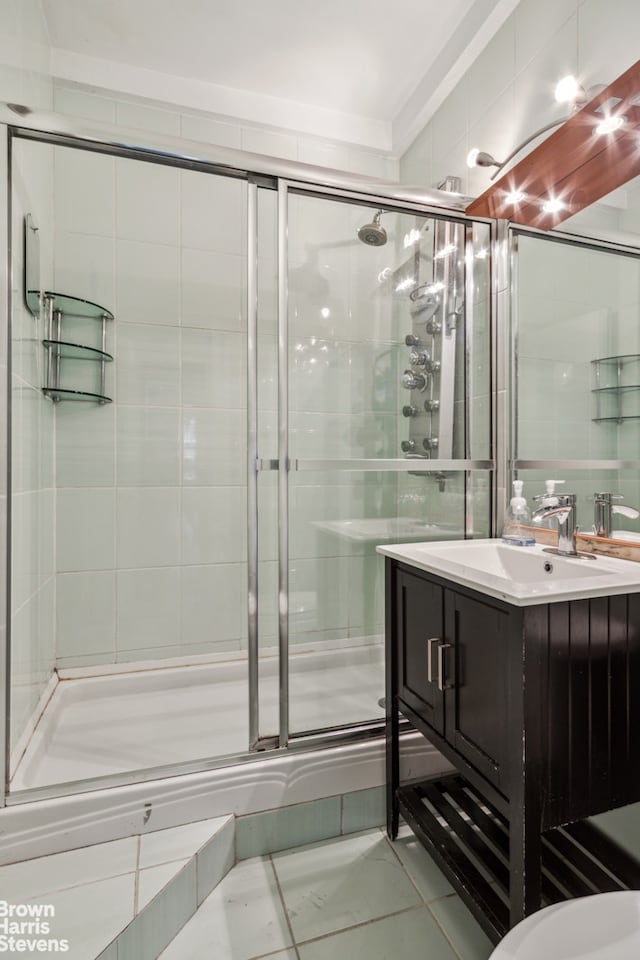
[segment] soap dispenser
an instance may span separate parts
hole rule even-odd
[[[527,528],[531,521],[526,499],[522,496],[523,480],[513,480],[513,495],[506,513],[502,537],[503,542],[511,545],[524,546],[530,546],[535,545],[535,539]]]

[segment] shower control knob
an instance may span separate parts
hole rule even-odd
[[[427,360],[425,364],[425,369],[430,373],[435,373],[439,371],[441,366],[440,362],[438,361]]]
[[[426,378],[421,374],[409,369],[404,372],[402,379],[402,386],[406,389],[412,390],[413,389],[417,389],[421,391],[425,389],[427,384]]]
[[[408,418],[417,416],[418,412],[417,408],[412,405],[405,405],[402,409],[402,413],[403,417]]]
[[[430,450],[435,450],[439,447],[439,442],[438,438],[434,437],[432,438],[425,438],[423,441],[423,447],[427,450],[432,451]]]
[[[431,413],[438,411],[440,404],[439,400],[426,400],[424,403],[424,408],[426,412]]]
[[[415,334],[411,333],[405,336],[405,343],[407,347],[415,347],[419,346],[421,342],[419,337]]]
[[[416,444],[414,440],[405,440],[401,442],[401,449],[404,453],[415,452]]]
[[[427,351],[423,350],[418,350],[414,348],[411,351],[409,355],[409,362],[415,366],[426,366],[430,361],[430,357]]]
[[[431,318],[433,319],[429,320],[426,326],[426,329],[429,334],[434,335],[442,332],[442,325],[441,321]]]

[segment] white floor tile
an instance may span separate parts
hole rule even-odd
[[[136,868],[137,850],[137,837],[114,841],[0,867],[0,897],[14,903],[37,897],[42,897],[67,888],[77,887],[95,881],[134,872]]]
[[[134,874],[91,883],[30,901],[51,904],[56,914],[49,921],[50,931],[46,938],[67,939],[70,947],[63,955],[71,960],[88,960],[96,957],[120,932],[133,919],[134,889]]]
[[[162,960],[243,960],[281,950],[291,945],[291,940],[279,897],[271,864],[268,859],[259,858],[241,862],[221,882],[162,954]]]
[[[273,860],[294,935],[299,942],[321,936],[408,908],[421,905],[420,898],[386,840],[377,829],[366,833],[324,841],[275,854]]]

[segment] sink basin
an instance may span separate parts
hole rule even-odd
[[[528,605],[599,596],[640,592],[640,563],[599,556],[594,559],[567,558],[544,552],[542,545],[527,547],[511,546],[494,539],[488,540],[416,543],[378,546],[378,552],[490,595],[518,605]]]
[[[439,544],[433,555],[447,561],[454,562],[484,573],[522,583],[546,583],[560,579],[581,579],[596,576],[602,576],[603,572],[598,563],[578,558],[574,559],[547,554],[535,548],[512,547],[499,541],[464,541],[451,544]]]

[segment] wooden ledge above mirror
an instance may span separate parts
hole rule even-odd
[[[545,230],[551,229],[633,178],[640,174],[640,60],[605,88],[507,173],[481,195],[469,204],[465,211],[468,215],[504,219]],[[596,133],[596,127],[608,117],[624,119],[622,124],[610,133]],[[563,204],[559,209],[546,211],[542,208],[551,199]]]

